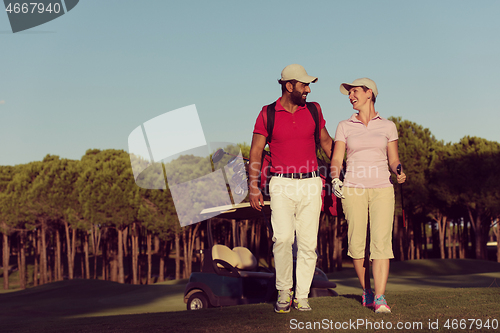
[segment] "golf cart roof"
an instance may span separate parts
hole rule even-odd
[[[249,219],[253,219],[263,217],[263,211],[266,216],[270,216],[270,201],[265,201],[262,211],[258,211],[252,208],[249,202],[241,203],[233,205],[227,205],[221,206],[205,209],[200,213],[203,217],[204,214],[211,214],[212,217],[214,213],[219,213],[217,217],[221,218],[243,220]]]

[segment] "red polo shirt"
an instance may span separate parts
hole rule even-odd
[[[284,109],[280,102],[281,98],[278,98],[276,105],[276,109],[272,140],[269,144],[272,158],[272,163],[271,172],[284,173],[305,173],[317,170],[317,163],[314,133],[315,135],[315,123],[310,112],[306,106],[299,106],[294,114]],[[264,106],[258,116],[253,133],[268,136],[267,129],[267,125],[264,120],[264,115],[267,111],[267,106]],[[324,127],[326,122],[323,117],[321,109],[318,103],[315,104],[318,110],[320,130]]]

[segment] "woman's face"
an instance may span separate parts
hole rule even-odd
[[[349,91],[349,99],[354,109],[359,111],[362,108],[367,105],[371,102],[372,91],[373,90],[369,89],[365,92],[363,88],[364,87],[352,87]]]

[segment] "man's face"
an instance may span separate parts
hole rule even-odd
[[[307,94],[311,92],[310,88],[308,83],[297,82],[293,88],[293,90],[291,94],[291,99],[293,103],[300,106],[304,106],[306,102]]]

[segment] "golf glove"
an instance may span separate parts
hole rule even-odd
[[[343,182],[338,178],[337,178],[332,179],[332,180],[334,195],[339,198],[344,199],[345,199],[345,196],[343,194]]]

